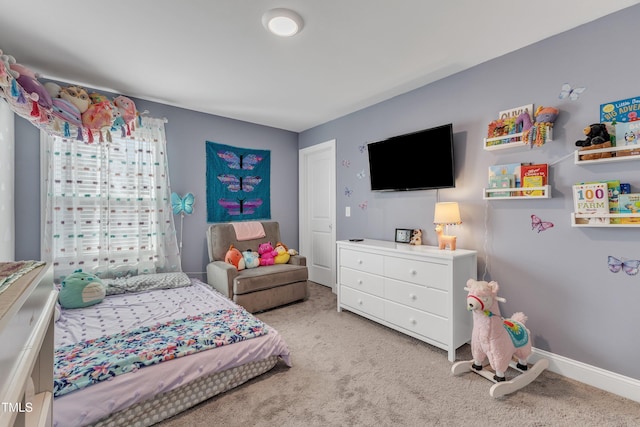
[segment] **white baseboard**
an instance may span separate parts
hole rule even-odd
[[[640,381],[608,371],[574,360],[542,350],[534,348],[532,354],[529,359],[530,363],[535,363],[538,359],[544,358],[548,360],[549,364],[548,370],[580,382],[635,401],[640,403]]]

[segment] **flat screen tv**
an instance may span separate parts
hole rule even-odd
[[[371,191],[403,191],[448,188],[455,187],[455,174],[452,123],[436,127],[393,137],[368,144],[369,167]]]

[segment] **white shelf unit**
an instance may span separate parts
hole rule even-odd
[[[0,401],[5,405],[0,411],[0,427],[39,427],[52,425],[53,386],[54,342],[54,309],[57,298],[57,292],[53,285],[53,267],[48,264],[33,269],[8,286],[0,295],[0,373]]]
[[[477,276],[477,252],[470,250],[441,250],[434,246],[401,244],[387,241],[365,239],[360,242],[338,241],[337,246],[338,274],[337,281],[337,311],[347,310],[447,351],[449,361],[454,362],[456,349],[471,340],[472,318],[465,305],[466,294],[464,290],[467,280]]]
[[[580,160],[580,155],[596,154],[603,153],[617,153],[618,151],[631,150],[640,152],[640,144],[636,144],[632,145],[629,145],[597,149],[582,151],[577,149],[574,154],[574,163],[582,165],[582,164],[605,163],[627,161],[640,160],[640,154],[634,154],[630,155],[618,156],[587,160],[584,159]]]
[[[546,199],[551,198],[551,191],[550,184],[538,187],[525,187],[503,188],[483,188],[483,199],[490,200],[531,199]],[[508,196],[491,196],[491,193],[495,193],[498,192],[510,192],[515,194]],[[520,194],[525,191],[542,191],[542,195],[534,195]]]
[[[506,149],[512,149],[530,147],[527,141],[523,141],[523,132],[503,136],[487,138],[484,138],[484,149],[488,151],[494,151]],[[545,143],[552,141],[553,133],[553,127],[548,127],[546,131],[546,136]],[[509,142],[494,144],[496,145],[490,145],[491,142],[500,141],[502,140],[509,140]]]
[[[640,222],[640,219],[640,213],[632,214],[583,214],[572,212],[571,215],[571,223],[572,227],[640,227],[640,223],[622,224],[600,223],[587,223],[589,224],[576,223],[576,218],[638,218]]]

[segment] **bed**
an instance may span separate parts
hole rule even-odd
[[[268,371],[279,363],[291,366],[289,348],[278,332],[201,281],[172,273],[172,280],[150,280],[164,275],[148,275],[145,283],[122,280],[107,281],[107,295],[100,303],[83,308],[61,309],[55,324],[54,410],[54,427],[85,426],[148,426],[170,417],[215,395],[228,390]],[[181,277],[179,285],[175,277]]]

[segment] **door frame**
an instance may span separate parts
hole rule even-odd
[[[336,149],[336,140],[332,139],[325,142],[321,143],[305,148],[299,150],[299,245],[301,254],[312,253],[307,250],[311,244],[311,233],[309,219],[309,208],[307,186],[308,179],[307,160],[310,156],[325,151],[329,152],[333,160],[331,163],[329,190],[329,202],[332,207],[330,216],[331,230],[331,277],[333,278],[331,286],[334,293],[336,292],[336,249],[335,245],[336,239],[336,167],[335,163]]]

